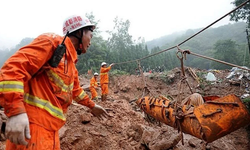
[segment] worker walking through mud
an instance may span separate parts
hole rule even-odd
[[[8,118],[6,125],[6,150],[60,150],[60,144],[58,130],[64,125],[66,120],[65,116],[68,106],[74,101],[91,109],[94,116],[101,117],[107,117],[107,113],[105,109],[94,103],[79,85],[78,72],[75,65],[77,61],[77,54],[79,55],[87,52],[88,47],[91,45],[92,33],[96,26],[91,23],[89,19],[84,16],[71,16],[64,21],[63,26],[63,31],[64,37],[51,33],[46,33],[41,35],[36,38],[29,44],[21,48],[12,56],[7,60],[1,69],[0,74],[0,105],[4,107],[5,114]]]
[[[108,66],[110,67],[107,67],[107,63],[106,62],[102,62],[100,72],[100,79],[101,89],[102,93],[101,98],[102,101],[106,101],[107,99],[108,91],[109,93],[108,88],[109,78],[108,73],[113,65],[114,65],[113,63]]]
[[[98,86],[97,77],[100,75],[96,72],[95,72],[93,77],[91,78],[90,83],[90,87],[89,87],[91,94],[91,99],[94,100],[98,100],[98,96],[97,98],[98,95],[97,90],[99,89],[97,88],[101,86],[99,84]]]

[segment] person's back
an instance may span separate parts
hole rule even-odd
[[[52,50],[56,49],[57,45],[63,41],[63,37],[52,33],[47,33],[39,36],[35,39],[29,44],[23,47],[14,54],[11,58],[7,60],[1,71],[0,81],[7,80],[12,80],[18,76],[24,74],[27,76],[24,80],[29,82],[24,83],[24,91],[19,93],[20,98],[24,97],[24,103],[14,103],[15,107],[20,111],[18,113],[26,112],[27,111],[30,122],[42,125],[49,130],[57,130],[64,124],[65,118],[64,113],[66,113],[66,109],[71,103],[72,99],[70,99],[71,93],[73,88],[70,84],[74,82],[74,79],[69,76],[75,76],[75,71],[76,69],[74,64],[77,58],[74,47],[68,37],[65,41],[65,44],[67,48],[66,54],[68,55],[67,60],[67,64],[68,70],[67,74],[64,74],[64,63],[64,59],[62,59],[57,68],[54,68],[49,65],[48,61],[51,57],[53,53]],[[6,113],[7,116],[11,116],[17,114],[16,110],[14,110],[5,105]],[[14,81],[17,83],[11,85],[22,85],[22,78],[18,80]],[[40,49],[34,52],[33,48]],[[62,111],[58,111],[57,107],[58,108],[62,108]],[[17,65],[16,59],[19,61]],[[15,73],[13,76],[11,72]],[[23,106],[27,107],[25,110]],[[29,55],[29,58],[25,57]],[[4,75],[4,79],[2,78]]]
[[[50,33],[40,35],[29,44],[23,47],[7,60],[0,71],[0,105],[4,107],[5,113],[9,118],[6,123],[6,136],[7,140],[6,145],[6,150],[19,149],[19,150],[32,149],[50,149],[59,150],[60,148],[59,136],[58,131],[64,124],[66,120],[65,114],[68,106],[72,103],[73,100],[92,109],[92,113],[97,116],[106,114],[106,111],[100,106],[91,101],[88,96],[79,85],[78,72],[75,65],[77,58],[77,54],[85,53],[90,44],[90,40],[92,37],[92,32],[95,26],[86,19],[79,16],[73,16],[72,18],[68,18],[65,23],[64,34],[64,37]],[[72,30],[71,26],[67,25],[66,23],[70,23],[76,27],[72,22],[75,18],[79,22],[75,22],[79,27]],[[64,43],[62,44],[63,39],[65,39]],[[65,29],[69,29],[67,33]]]

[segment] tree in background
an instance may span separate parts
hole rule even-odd
[[[230,15],[230,20],[238,22],[237,21],[241,19],[243,20],[246,20],[247,26],[246,32],[250,31],[249,28],[250,30],[250,2],[247,3],[247,4],[240,9],[237,10]],[[232,2],[236,7],[240,5],[242,3],[246,1],[247,0],[234,0],[236,1]],[[248,60],[246,61],[249,67],[249,52],[247,53],[246,52],[246,56],[248,54],[248,57],[244,57]],[[246,127],[248,128],[247,129],[248,137],[250,137],[250,125]],[[250,36],[249,34],[247,38],[248,42],[248,48],[249,46],[250,47],[249,44],[250,43],[249,38],[250,40]],[[249,49],[250,52],[250,49],[250,48]]]
[[[111,58],[107,58],[110,59],[106,61],[110,62],[110,61],[114,62],[122,62],[126,61],[131,60],[131,53],[132,55],[131,49],[135,49],[131,47],[133,43],[132,42],[132,37],[128,32],[130,25],[130,24],[129,20],[124,21],[122,20],[117,17],[114,19],[114,23],[115,25],[112,31],[108,31],[108,32],[110,36],[108,40],[107,45],[108,49],[113,53],[113,57]],[[128,67],[126,67],[123,65],[118,65],[120,66],[116,66],[117,69],[117,67],[122,70],[123,70]]]
[[[128,33],[130,25],[130,23],[128,20],[124,21],[116,17],[114,20],[114,27],[112,31],[107,31],[109,35],[109,40],[104,40],[100,33],[98,26],[99,21],[96,21],[94,16],[91,12],[91,14],[87,14],[85,15],[93,21],[97,26],[97,27],[93,33],[94,34],[91,43],[91,45],[85,55],[80,55],[78,58],[77,67],[79,74],[83,74],[87,73],[90,69],[94,72],[99,72],[101,62],[114,63],[124,62],[141,58],[149,53],[144,40],[140,38],[136,41],[132,41],[132,36]],[[115,65],[113,70],[118,69],[122,71],[130,73],[134,73],[137,66],[136,62],[132,63],[127,63],[120,65]]]
[[[78,61],[76,65],[77,68],[79,72],[79,74],[82,74],[87,73],[88,70],[92,69],[92,72],[99,72],[101,63],[102,62],[105,60],[109,52],[107,49],[106,44],[106,42],[100,34],[101,33],[98,26],[99,20],[96,20],[92,12],[91,14],[86,14],[87,17],[95,24],[96,24],[96,28],[93,33],[93,37],[91,41],[91,45],[88,50],[86,54],[78,56]]]
[[[248,2],[248,3],[239,9],[235,11],[231,14],[230,15],[230,20],[232,21],[236,21],[236,22],[242,19],[242,20],[246,20],[246,22],[249,29],[250,27],[250,2]],[[241,4],[245,2],[247,0],[236,0],[231,3],[233,4],[237,7]]]
[[[77,67],[79,71],[79,74],[86,74],[91,68],[93,72],[99,72],[101,62],[116,63],[140,59],[158,52],[164,49],[166,49],[181,42],[191,35],[192,31],[189,30],[181,36],[170,35],[158,39],[161,41],[165,41],[165,44],[161,44],[155,39],[156,44],[149,46],[149,43],[142,38],[138,38],[138,40],[132,40],[132,36],[128,33],[130,25],[128,20],[123,21],[116,18],[115,21],[114,30],[110,31],[110,36],[109,40],[105,40],[101,35],[98,24],[93,14],[92,13],[88,15],[85,15],[98,25],[93,33],[94,35],[87,53],[78,57]],[[236,65],[243,65],[249,67],[249,55],[245,35],[245,22],[239,22],[234,24],[230,24],[216,28],[207,30],[207,31],[185,43],[179,48],[184,49],[188,49],[193,52],[213,58],[218,55],[220,49],[215,49],[215,43],[219,40],[229,39],[235,42],[236,47],[235,50],[236,51],[235,60],[237,60]],[[151,69],[160,68],[165,71],[171,70],[175,67],[180,67],[180,62],[176,55],[176,49],[175,49],[150,57],[146,57],[147,58],[140,61],[144,71]],[[194,67],[202,69],[215,69],[213,61],[190,55],[187,55],[187,60],[184,61],[185,66]],[[119,64],[114,66],[114,71],[123,73],[124,72],[134,74],[137,67],[138,69],[137,62],[133,61],[132,63],[127,63]],[[19,44],[9,51],[0,51],[0,65],[2,65],[6,59],[22,46],[27,44],[33,39],[24,38]],[[220,63],[215,67],[220,67],[221,63]],[[154,45],[160,45],[158,46],[152,46]],[[152,47],[149,50],[148,47]],[[213,55],[216,51],[216,55]]]
[[[107,47],[110,52],[107,58],[106,57],[106,62],[112,63],[113,62],[117,63],[131,61],[131,60],[135,60],[141,58],[147,54],[148,54],[147,49],[145,42],[141,37],[137,41],[133,41],[131,36],[128,31],[129,31],[130,24],[129,20],[127,20],[123,21],[123,20],[117,17],[113,20],[115,25],[112,31],[108,31],[110,37],[109,38],[107,42]],[[129,73],[134,73],[137,66],[136,62],[132,63],[126,63],[119,65],[119,64],[114,66],[114,69],[118,69]]]
[[[235,41],[229,40],[219,40],[214,46],[214,50],[215,50],[214,54],[214,58],[217,59],[234,64],[238,65],[242,65],[243,63],[243,56],[244,50],[240,49],[240,47]],[[222,70],[225,69],[229,69],[233,67],[227,65],[216,62],[214,62],[213,61],[212,66],[214,69],[218,69]]]

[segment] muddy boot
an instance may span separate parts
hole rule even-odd
[[[107,99],[107,95],[104,95],[104,101],[108,100]]]
[[[106,101],[107,99],[107,95],[105,94],[103,95],[102,96],[102,101]]]
[[[94,97],[96,98],[93,98],[93,100],[98,101],[98,97]]]

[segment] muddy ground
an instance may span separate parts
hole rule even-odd
[[[129,75],[111,76],[109,85],[110,89],[110,94],[107,101],[103,102],[99,100],[96,103],[106,108],[110,116],[107,119],[99,120],[91,114],[88,108],[73,103],[69,108],[67,115],[67,121],[65,125],[60,131],[61,149],[64,150],[164,150],[168,149],[175,150],[198,150],[202,149],[221,150],[246,150],[250,149],[247,127],[243,127],[211,143],[206,144],[205,142],[197,138],[187,134],[184,134],[184,145],[182,145],[180,133],[175,129],[162,123],[156,121],[150,122],[143,112],[139,108],[135,103],[135,101],[142,96],[145,84],[149,91],[148,95],[156,97],[160,95],[169,96],[176,99],[180,91],[178,85],[182,74],[180,68],[176,68],[168,72],[160,73],[144,73],[145,80],[144,81],[141,75]],[[248,85],[249,80],[245,79],[240,81],[233,82],[225,78],[230,74],[230,70],[211,70],[210,72],[216,76],[217,80],[215,81],[206,81],[205,76],[209,71],[196,69],[186,69],[185,72],[188,82],[193,92],[197,92],[205,96],[211,95],[224,96],[230,94],[234,94],[240,97],[247,92]],[[81,75],[80,78],[83,88],[90,94],[87,89],[90,77],[89,75]],[[186,84],[183,89],[182,97],[184,98],[191,94],[190,90]],[[4,141],[2,141],[0,149],[4,149]]]

